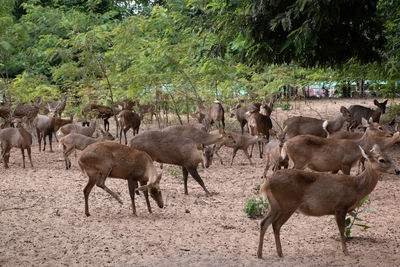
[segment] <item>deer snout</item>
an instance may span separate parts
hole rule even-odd
[[[283,143],[280,143],[279,146],[281,149],[283,147]]]
[[[399,175],[400,174],[400,170],[396,169],[395,171],[396,175]]]

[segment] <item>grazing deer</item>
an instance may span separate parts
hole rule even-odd
[[[307,117],[298,116],[300,117],[293,117],[286,120],[283,125],[286,134],[289,139],[296,136],[305,134],[323,137],[328,136],[322,126],[323,120]],[[340,130],[345,122],[353,122],[353,117],[350,112],[346,108],[342,106],[340,109],[341,114],[335,120],[329,121],[329,125],[327,129],[329,133],[333,133]]]
[[[381,115],[385,113],[388,100],[385,100],[385,101],[381,103],[376,100],[374,100],[374,105],[378,106],[375,110],[359,105],[353,105],[348,108],[348,109],[351,114],[353,118],[353,122],[348,126],[347,131],[351,130],[352,131],[362,122],[362,118],[364,118],[368,121],[371,117],[374,123],[375,122],[379,123]]]
[[[282,158],[287,155],[293,164],[295,169],[304,169],[307,167],[313,170],[322,172],[331,171],[336,172],[340,170],[345,174],[349,174],[353,164],[361,159],[361,154],[358,145],[366,149],[371,148],[374,143],[385,149],[400,141],[400,133],[398,132],[391,137],[391,133],[377,123],[363,119],[363,126],[368,128],[360,140],[343,139],[333,139],[310,135],[302,135],[293,137],[286,142],[282,150]]]
[[[22,124],[19,121],[17,124],[17,128],[7,128],[0,130],[0,140],[1,152],[4,165],[5,169],[9,168],[8,164],[10,155],[10,151],[13,147],[20,148],[22,156],[23,164],[23,168],[25,168],[25,156],[24,151],[26,148],[30,163],[32,168],[33,166],[31,156],[32,135],[23,128]]]
[[[280,239],[280,230],[282,226],[290,217],[297,210],[308,216],[313,216],[334,215],[339,229],[341,239],[342,249],[345,255],[349,254],[346,246],[344,233],[345,227],[345,218],[347,213],[355,209],[363,198],[371,193],[375,187],[382,173],[399,174],[400,171],[396,170],[391,160],[387,155],[380,151],[379,147],[375,146],[371,152],[365,152],[360,146],[359,149],[362,156],[368,160],[365,171],[360,176],[352,176],[341,174],[325,174],[292,169],[286,170],[280,170],[274,173],[270,178],[265,181],[260,190],[263,197],[268,199],[269,207],[268,214],[261,220],[260,229],[259,242],[257,256],[262,259],[262,253],[264,236],[268,226],[272,224],[275,240],[277,253],[279,257],[283,257]]]
[[[184,191],[187,196],[188,192],[187,183],[189,173],[199,184],[203,189],[208,197],[210,194],[205,185],[197,170],[198,165],[201,163],[207,168],[211,165],[212,161],[211,155],[207,153],[203,145],[199,144],[188,138],[187,138],[166,132],[154,131],[148,131],[135,136],[130,142],[130,147],[146,152],[155,161],[161,163],[177,165],[182,167],[182,169],[184,180]]]
[[[88,146],[93,143],[105,141],[110,140],[110,141],[114,140],[114,137],[108,132],[106,132],[101,129],[100,130],[100,135],[96,138],[89,137],[85,135],[77,133],[71,133],[63,137],[59,140],[59,144],[62,145],[63,149],[63,153],[65,161],[66,169],[70,169],[71,167],[71,162],[68,157],[73,151],[78,150],[83,150]]]
[[[90,178],[84,189],[85,207],[85,212],[86,216],[90,216],[88,202],[89,195],[94,185],[96,185],[104,190],[116,199],[119,203],[123,203],[119,196],[108,188],[105,183],[107,177],[116,178],[120,178],[128,181],[128,186],[132,204],[133,215],[136,215],[135,198],[135,192],[139,190],[143,191],[145,196],[147,207],[150,214],[152,212],[148,196],[149,192],[160,208],[164,206],[159,185],[161,178],[161,174],[157,176],[157,172],[152,160],[148,154],[118,143],[112,142],[100,142],[88,146],[81,154],[78,160],[79,166],[83,174],[85,174]],[[142,185],[137,189],[138,182]]]

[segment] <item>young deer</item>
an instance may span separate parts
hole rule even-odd
[[[255,104],[250,104],[242,107],[239,103],[235,106],[231,106],[230,111],[230,117],[232,118],[235,116],[240,125],[242,136],[244,133],[244,128],[246,124],[247,124],[250,117],[250,114],[246,113],[249,111],[253,111],[254,110],[259,111],[261,104],[262,103],[253,103]]]
[[[17,122],[17,128],[7,128],[0,130],[0,145],[2,150],[1,152],[4,165],[5,169],[9,168],[8,163],[10,154],[10,150],[14,147],[16,148],[20,148],[22,156],[23,162],[23,168],[25,168],[25,158],[24,149],[26,149],[30,162],[32,168],[33,166],[31,156],[32,135],[23,128],[21,122]]]
[[[155,200],[159,207],[163,208],[163,201],[159,185],[161,178],[161,174],[157,175],[156,169],[151,158],[145,153],[121,144],[113,142],[102,142],[95,143],[87,147],[81,154],[78,160],[79,166],[83,174],[87,174],[89,178],[88,184],[84,187],[85,207],[85,212],[86,216],[90,216],[88,204],[88,198],[92,189],[95,184],[104,190],[116,199],[121,205],[123,203],[119,196],[105,185],[105,181],[107,177],[116,178],[120,178],[128,181],[129,192],[131,197],[133,214],[136,215],[135,198],[135,192],[139,190],[143,191],[145,196],[147,207],[150,214],[152,212],[148,196],[149,192],[151,197]],[[138,182],[143,186],[137,188]]]
[[[110,140],[110,141],[114,140],[114,137],[108,132],[106,132],[101,129],[100,130],[100,135],[96,138],[89,137],[78,133],[71,133],[63,137],[59,140],[59,144],[62,145],[63,149],[63,153],[65,161],[66,169],[72,168],[71,167],[71,162],[68,157],[73,151],[78,150],[83,150],[88,146],[91,144],[98,142]]]
[[[263,178],[266,178],[267,173],[269,169],[270,165],[272,165],[272,171],[275,172],[283,167],[287,169],[289,164],[289,160],[288,157],[282,158],[281,153],[281,151],[285,141],[285,132],[281,131],[277,133],[276,134],[275,138],[269,141],[265,146],[265,151],[266,165],[264,169],[263,176]]]
[[[375,146],[373,150],[365,153],[363,149],[359,147],[361,154],[368,160],[366,169],[361,175],[357,176],[318,173],[292,169],[276,171],[262,186],[260,190],[263,197],[268,199],[269,205],[269,210],[267,215],[262,219],[261,223],[258,249],[257,256],[262,259],[262,253],[264,236],[268,226],[272,224],[274,233],[277,253],[279,257],[283,257],[280,239],[280,230],[282,226],[290,217],[297,210],[308,216],[312,216],[335,215],[341,238],[342,250],[347,256],[348,252],[346,246],[344,233],[345,227],[345,217],[347,213],[355,209],[363,198],[372,192],[376,185],[381,173],[399,174],[400,171],[396,170],[392,162],[388,156],[380,151],[379,147]]]
[[[292,138],[292,137],[305,134],[318,136],[322,137],[326,137],[327,135],[325,131],[322,127],[323,120],[313,118],[298,116],[300,117],[294,117],[287,119],[284,123],[284,129],[288,138]],[[329,133],[332,133],[340,130],[345,122],[352,122],[353,118],[350,112],[346,108],[342,106],[340,109],[341,114],[335,120],[329,121],[329,126],[327,129]]]
[[[207,131],[210,130],[211,125],[215,124],[218,129],[221,127],[220,123],[222,123],[222,129],[225,129],[224,114],[224,110],[220,101],[216,100],[213,105],[209,108],[205,109],[202,103],[200,103],[196,106],[196,110],[194,113],[199,122],[204,124],[206,128]]]
[[[248,112],[251,114],[248,124],[250,130],[250,134],[254,136],[260,136],[265,138],[268,143],[269,140],[269,132],[272,128],[272,122],[270,118],[270,115],[273,109],[274,102],[272,102],[268,105],[262,101],[259,112],[253,110]],[[259,148],[260,158],[262,158],[264,144],[260,140],[258,143]],[[254,143],[251,147],[250,157],[252,157],[253,147],[254,149]]]
[[[184,178],[184,191],[187,196],[188,192],[187,183],[189,173],[199,184],[203,189],[208,197],[211,193],[206,188],[204,183],[197,171],[197,167],[201,163],[207,168],[211,165],[212,161],[211,155],[206,151],[203,145],[195,142],[191,139],[165,132],[155,131],[147,131],[135,136],[130,142],[130,147],[143,151],[150,155],[153,160],[162,163],[177,165],[182,167],[183,176]]]
[[[282,150],[282,157],[288,155],[290,160],[294,163],[294,168],[299,169],[304,169],[307,167],[313,170],[322,172],[329,171],[336,172],[340,170],[345,174],[349,174],[353,164],[361,159],[361,154],[358,148],[360,146],[367,150],[372,148],[373,144],[379,144],[383,150],[400,141],[400,133],[397,133],[391,137],[391,133],[378,124],[371,121],[369,123],[363,118],[363,125],[368,128],[360,140],[356,140],[323,138],[311,135],[302,135],[291,138],[285,144]]]
[[[128,110],[122,110],[118,115],[117,119],[120,127],[120,138],[119,142],[121,143],[122,136],[122,132],[124,133],[125,141],[125,146],[127,143],[127,141],[126,132],[130,130],[132,127],[133,135],[134,136],[139,133],[139,129],[141,122],[140,116],[136,113],[132,111]]]
[[[362,123],[362,118],[369,120],[371,117],[374,123],[375,122],[379,123],[381,115],[385,113],[388,100],[385,100],[385,101],[381,103],[376,100],[374,100],[374,105],[378,106],[375,110],[359,105],[354,105],[350,106],[348,110],[351,114],[353,118],[353,122],[348,126],[347,130],[349,131],[349,130],[353,131],[358,125]]]

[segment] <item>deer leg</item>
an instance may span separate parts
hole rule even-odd
[[[129,192],[131,199],[132,205],[133,215],[136,215],[135,198],[135,191],[137,187],[137,181],[133,180],[132,178],[128,178],[128,184]]]
[[[342,248],[343,252],[345,255],[349,255],[346,245],[345,241],[346,241],[344,233],[345,227],[345,223],[346,209],[344,210],[336,210],[335,215],[336,220],[339,230],[341,238]]]
[[[8,163],[9,157],[9,153],[11,149],[11,147],[2,147],[2,156],[5,169],[9,168]]]
[[[88,198],[91,191],[95,184],[97,179],[95,175],[95,174],[90,175],[87,171],[87,174],[89,178],[88,182],[83,191],[85,200],[85,214],[86,216],[90,216],[88,202]]]
[[[263,152],[263,145],[264,145],[262,141],[260,141],[258,142],[259,152],[260,158],[262,158]]]
[[[106,174],[100,174],[100,176],[96,183],[96,185],[104,190],[112,196],[121,204],[123,204],[122,200],[120,198],[116,193],[111,190],[106,186],[105,185],[105,181],[107,177],[109,177],[110,174],[112,170],[112,168],[108,168],[110,169],[104,173]]]
[[[231,160],[231,164],[230,165],[232,166],[234,158],[238,150],[238,148],[234,148]]]
[[[188,195],[187,180],[188,182],[188,170],[184,167],[182,166],[183,177],[184,183],[184,194]]]
[[[247,150],[248,149],[243,149],[244,153],[248,159],[251,165],[253,165],[253,163],[249,154]]]
[[[252,155],[254,144],[251,145],[250,157],[252,157]]]
[[[69,159],[69,155],[74,151],[74,147],[73,147],[66,149],[65,145],[64,147],[63,145],[64,152],[64,156],[66,167],[66,169],[70,169],[71,167],[71,161]]]
[[[274,207],[270,206],[270,209],[268,213],[262,220],[260,224],[260,232],[258,249],[257,254],[258,258],[262,258],[262,254],[263,244],[265,233],[269,225],[271,225],[273,221],[274,221],[277,214]]]
[[[31,147],[29,146],[26,148],[27,150],[28,157],[30,161],[31,167],[33,167],[33,165],[31,155]]]
[[[39,130],[37,128],[37,132],[36,130],[37,134],[37,136],[39,148],[39,152],[41,152],[41,135]]]
[[[25,159],[24,148],[21,148],[22,159],[23,163],[23,168],[25,168]]]
[[[222,146],[217,145],[215,148],[214,153],[216,154],[220,161],[221,165],[223,165],[223,161],[218,152],[219,152],[219,151]]]
[[[125,128],[123,131],[124,136],[125,140],[125,145],[127,145],[127,139],[126,134],[128,130],[129,132],[129,128]]]
[[[266,166],[265,166],[262,178],[266,178],[267,177],[267,173],[269,169],[270,159],[270,154],[268,153],[266,160]]]
[[[145,198],[148,211],[150,212],[148,213],[152,213],[151,205],[150,204],[148,190],[145,190],[144,193]],[[147,182],[140,182],[141,187],[142,186],[147,184]]]
[[[52,145],[52,137],[53,135],[51,131],[48,136],[49,136],[49,140],[50,152],[53,152]]]
[[[205,186],[205,185],[202,179],[198,173],[196,169],[197,168],[189,168],[187,169],[188,171],[191,175],[199,184],[204,190],[207,196],[211,195],[210,194],[210,193]],[[187,192],[187,187],[186,190]]]
[[[281,244],[280,239],[280,230],[282,226],[291,216],[294,212],[296,210],[290,210],[284,213],[280,213],[278,218],[272,224],[273,229],[274,233],[275,240],[277,252],[278,256],[281,257],[283,256]]]
[[[121,125],[119,136],[119,142],[121,145],[122,140],[121,142],[122,138],[122,134],[123,128]]]

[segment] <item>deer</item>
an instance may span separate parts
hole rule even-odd
[[[27,124],[28,127],[33,135],[35,135],[34,126],[33,127],[33,122],[37,115],[39,111],[40,106],[41,98],[40,96],[36,96],[35,99],[34,104],[33,106],[29,105],[24,105],[20,103],[17,104],[17,105],[12,112],[11,117],[15,119],[19,119],[23,121],[25,120]]]
[[[265,178],[267,177],[267,173],[270,167],[271,164],[272,166],[272,171],[275,172],[283,167],[287,169],[289,164],[289,160],[288,157],[282,158],[281,153],[282,148],[285,142],[285,132],[281,131],[280,131],[275,134],[275,138],[274,138],[268,142],[265,146],[265,151],[266,165],[264,169],[263,176],[261,177]]]
[[[96,119],[92,119],[90,122],[90,126],[88,127],[78,125],[71,123],[64,125],[59,129],[61,133],[65,136],[71,133],[76,133],[84,135],[88,137],[92,137],[96,129]]]
[[[82,122],[82,126],[86,126],[84,125],[90,126],[90,123],[88,122],[88,118],[91,114],[94,118],[100,119],[103,119],[104,123],[104,131],[109,131],[109,123],[108,119],[113,116],[117,114],[120,110],[119,109],[97,104],[87,104],[81,108],[81,113],[84,118],[84,121]],[[116,125],[117,135],[118,137],[118,128],[119,126],[117,121],[116,120]]]
[[[134,136],[139,133],[139,129],[141,122],[140,116],[136,113],[132,111],[128,110],[122,110],[118,115],[117,119],[120,127],[120,141],[119,141],[121,144],[122,135],[122,131],[123,131],[125,139],[125,145],[127,145],[127,141],[126,134],[127,131],[132,128],[133,133],[133,137]]]
[[[12,126],[12,121],[11,110],[9,106],[5,105],[1,105],[0,108],[0,119],[1,117],[4,121],[5,122],[1,125],[0,129],[6,128]]]
[[[66,104],[68,97],[69,96],[65,95],[62,97],[62,101],[51,100],[47,100],[46,102],[48,106],[48,111],[49,109],[50,116],[55,117],[59,117],[61,118],[63,112],[66,106]]]
[[[63,147],[63,154],[65,161],[66,169],[70,169],[71,167],[71,162],[69,159],[69,155],[76,150],[80,150],[81,151],[91,144],[98,142],[107,141],[111,141],[115,139],[109,132],[106,132],[101,129],[100,130],[100,134],[97,138],[89,137],[85,135],[77,133],[71,133],[63,137],[59,140],[59,144]]]
[[[241,128],[241,132],[243,136],[244,132],[244,128],[245,126],[248,122],[250,115],[250,114],[246,112],[254,110],[258,112],[260,108],[261,104],[262,103],[256,103],[248,105],[242,107],[239,103],[235,106],[231,106],[230,111],[230,117],[232,118],[235,116],[239,123]]]
[[[18,148],[21,150],[23,164],[23,168],[25,168],[25,156],[24,151],[26,148],[32,169],[33,165],[31,155],[32,135],[27,131],[23,128],[22,123],[18,121],[16,127],[17,128],[6,128],[0,130],[0,140],[1,152],[4,165],[5,169],[9,168],[8,164],[10,155],[10,151],[13,147]]]
[[[257,253],[258,258],[262,258],[262,253],[264,236],[268,226],[272,224],[275,240],[277,253],[279,257],[283,256],[280,238],[280,230],[282,226],[291,216],[297,209],[305,215],[310,216],[334,215],[340,233],[342,250],[345,255],[349,255],[346,245],[344,232],[345,228],[345,218],[347,213],[355,209],[363,198],[371,193],[374,189],[382,173],[396,174],[400,173],[393,165],[391,159],[376,146],[370,151],[365,151],[359,146],[360,153],[367,161],[366,170],[357,176],[353,176],[342,174],[329,174],[310,172],[295,169],[281,170],[274,173],[270,178],[265,181],[260,190],[261,195],[268,200],[269,206],[269,210],[267,214],[262,220],[260,224],[260,231],[258,248]]]
[[[211,125],[215,124],[218,129],[221,127],[221,122],[222,124],[222,129],[225,129],[224,112],[224,110],[220,101],[216,100],[215,100],[213,105],[208,109],[205,109],[201,102],[196,107],[196,109],[194,113],[200,123],[203,123],[207,131],[209,131],[211,126]]]
[[[211,165],[212,161],[210,155],[206,153],[204,146],[188,138],[187,138],[166,132],[156,131],[147,131],[138,135],[137,135],[130,140],[129,146],[136,149],[146,152],[155,161],[161,163],[177,165],[182,167],[184,182],[184,193],[188,196],[188,191],[187,182],[189,173],[194,178],[203,189],[208,197],[211,195],[197,171],[197,166],[201,163],[207,168]]]
[[[36,130],[38,140],[39,148],[39,153],[41,150],[41,141],[43,137],[44,146],[43,147],[43,151],[45,151],[46,145],[46,136],[48,136],[49,140],[50,152],[53,152],[52,145],[52,139],[53,133],[55,137],[57,142],[59,142],[57,138],[56,133],[62,126],[73,122],[73,114],[70,114],[70,118],[69,119],[65,119],[53,117],[49,117],[44,115],[38,115],[35,119],[33,123]]]
[[[163,132],[166,132],[191,139],[196,142],[201,144],[207,146],[220,142],[225,137],[232,142],[235,142],[232,136],[227,133],[222,131],[222,129],[211,132],[213,133],[208,133],[192,125],[173,125],[163,129]]]
[[[226,130],[225,133],[232,138],[234,142],[231,141],[230,138],[226,137],[220,142],[213,147],[213,151],[219,159],[221,164],[223,164],[223,160],[222,159],[218,153],[222,146],[226,146],[234,149],[233,150],[230,166],[231,165],[232,166],[233,165],[233,161],[235,157],[238,150],[242,150],[248,159],[251,165],[253,165],[253,163],[250,156],[248,152],[248,147],[260,141],[264,140],[262,137],[245,135]],[[211,134],[215,134],[218,130],[215,130],[210,132]]]
[[[321,172],[329,171],[336,172],[340,170],[345,174],[349,174],[353,164],[361,159],[361,154],[358,148],[359,145],[365,149],[371,148],[373,144],[378,144],[382,149],[386,149],[391,146],[400,141],[400,133],[398,132],[393,135],[377,123],[363,119],[363,126],[368,128],[360,140],[335,139],[326,138],[310,135],[302,135],[291,138],[284,145],[282,151],[282,158],[288,155],[290,160],[293,164],[295,169],[304,169],[307,167],[313,170]]]
[[[307,134],[316,136],[325,137],[328,135],[322,127],[324,120],[313,118],[308,117],[296,116],[297,117],[292,117],[286,120],[283,125],[286,134],[289,139],[298,135]],[[333,133],[339,131],[342,127],[345,122],[353,122],[353,117],[348,109],[341,105],[340,112],[341,114],[333,120],[329,121],[329,126],[327,129],[329,133]]]
[[[143,191],[147,206],[148,212],[152,213],[151,207],[148,196],[150,194],[160,208],[164,207],[161,191],[159,186],[162,174],[157,175],[156,169],[150,156],[146,153],[118,143],[106,141],[92,144],[82,151],[78,159],[78,162],[81,172],[89,178],[88,182],[83,191],[85,200],[85,215],[90,217],[88,202],[89,195],[92,189],[95,184],[104,190],[117,200],[121,205],[123,203],[119,195],[109,189],[105,184],[106,178],[120,178],[128,181],[128,186],[132,204],[133,215],[136,216],[135,197],[135,192]],[[141,185],[138,189],[138,181]]]
[[[156,109],[155,105],[150,103],[142,105],[140,104],[138,100],[133,101],[138,108],[141,119],[145,118],[144,117],[144,114],[149,113],[150,113],[150,121],[152,124],[153,114],[156,119],[157,119],[157,116]]]
[[[371,117],[373,121],[378,123],[380,122],[380,118],[382,114],[385,114],[386,108],[388,101],[387,99],[381,103],[375,99],[374,101],[374,105],[378,107],[375,110],[370,108],[365,107],[360,105],[351,105],[348,109],[351,114],[353,118],[353,122],[352,123],[348,125],[347,130],[351,130],[352,131],[362,122],[362,118],[369,120]]]
[[[260,111],[258,113],[255,109],[248,111],[250,118],[248,124],[250,130],[250,134],[255,137],[255,135],[264,137],[268,143],[269,139],[269,132],[272,128],[272,122],[270,118],[270,115],[272,112],[274,102],[272,102],[268,105],[263,101],[260,107]],[[259,148],[260,158],[262,158],[264,144],[260,141],[258,142]],[[251,148],[250,157],[252,157],[254,143]]]

